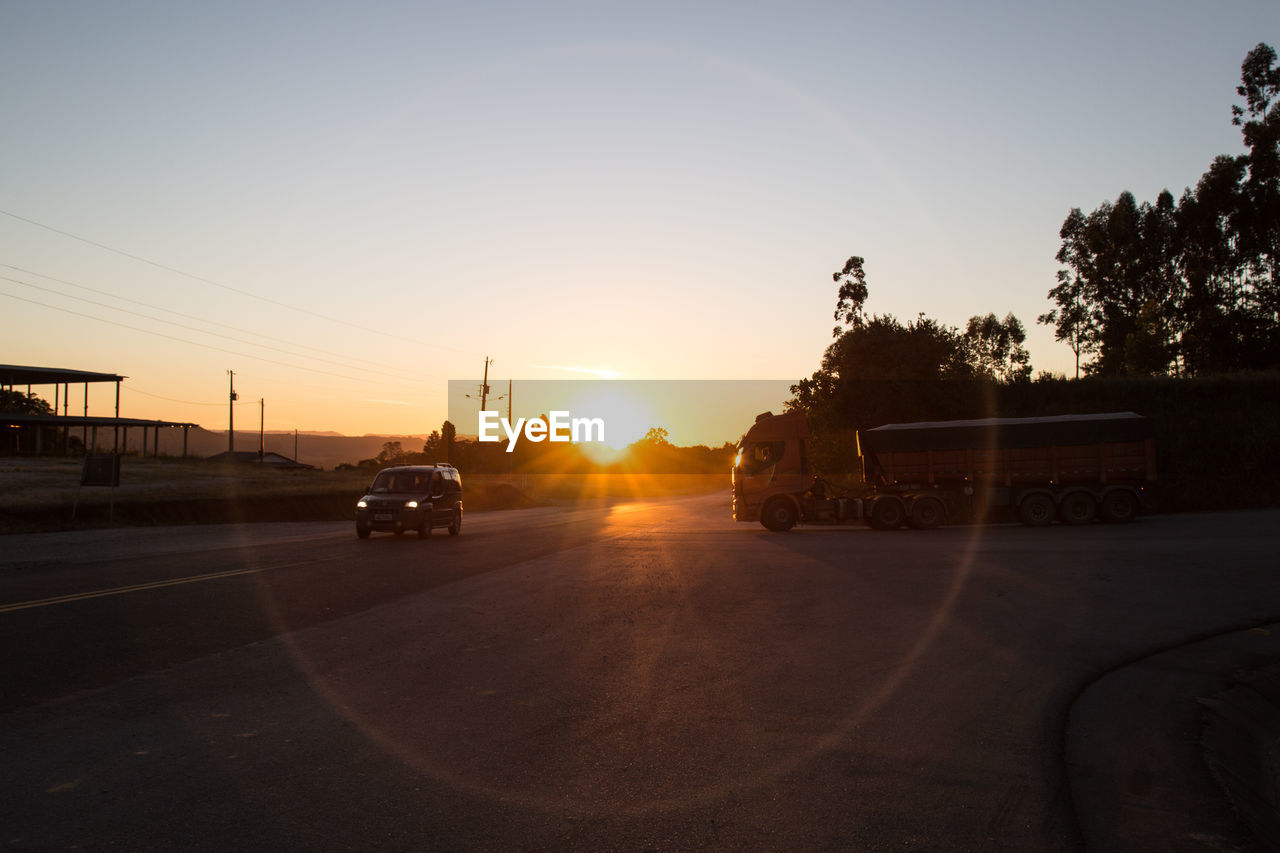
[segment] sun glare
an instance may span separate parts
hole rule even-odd
[[[572,401],[569,407],[575,417],[600,418],[605,422],[604,441],[581,442],[578,446],[583,453],[598,464],[609,464],[617,460],[627,446],[644,437],[652,427],[658,426],[653,410],[646,402],[634,395],[619,389],[597,387]]]

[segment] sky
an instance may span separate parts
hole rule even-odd
[[[1259,41],[1280,46],[1280,5],[1275,0],[1204,2],[516,2],[81,2],[5,0],[0,14],[0,362],[125,374],[120,414],[226,427],[231,370],[239,424],[264,418],[267,429],[425,435],[446,419],[448,380],[480,379],[488,358],[490,384],[533,379],[801,379],[817,369],[833,328],[834,273],[854,253],[866,258],[870,312],[910,319],[921,313],[961,328],[971,315],[1012,312],[1023,321],[1035,370],[1073,372],[1073,354],[1034,319],[1049,309],[1060,225],[1073,206],[1088,211],[1128,189],[1141,201],[1193,186],[1215,156],[1243,151],[1231,114],[1242,59]],[[111,414],[115,390],[90,388],[90,414]],[[714,443],[737,436],[671,436],[678,443]]]

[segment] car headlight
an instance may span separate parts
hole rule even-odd
[[[367,502],[362,499],[357,502],[357,508],[367,508]]]
[[[408,509],[416,509],[419,505],[417,501],[411,500],[412,501],[408,501],[403,505]]]

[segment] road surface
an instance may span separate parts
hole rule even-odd
[[[0,537],[0,642],[5,650],[0,728],[0,841],[14,849],[249,850],[1074,850],[1084,842],[1064,746],[1068,713],[1076,697],[1109,672],[1203,638],[1278,621],[1280,577],[1274,570],[1280,512],[1155,516],[1127,526],[947,528],[930,532],[803,528],[784,535],[729,521],[726,494],[638,503],[472,514],[461,536],[355,538],[352,524],[304,524],[103,531]],[[1206,789],[1202,827],[1185,829],[1186,849],[1229,849],[1241,838],[1220,832],[1229,811]],[[1129,721],[1142,706],[1115,708]]]

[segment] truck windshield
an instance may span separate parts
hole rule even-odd
[[[783,456],[785,449],[785,442],[780,441],[772,442],[744,442],[740,447],[739,453],[735,459],[735,467],[740,468],[746,475],[752,475],[778,462]]]

